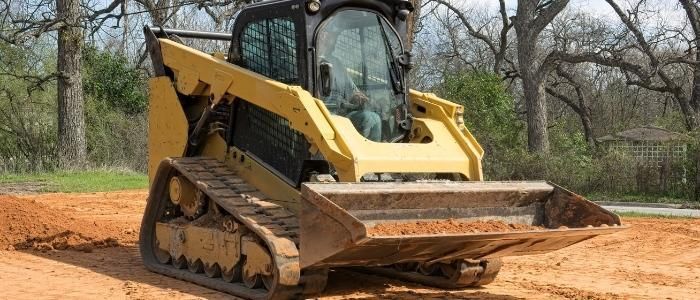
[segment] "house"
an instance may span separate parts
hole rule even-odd
[[[655,126],[649,125],[630,129],[598,138],[597,140],[603,147],[630,155],[636,161],[636,165],[626,167],[636,168],[637,192],[659,191],[667,192],[680,184],[686,184],[686,170],[684,163],[687,158],[688,143],[691,138],[686,135]]]

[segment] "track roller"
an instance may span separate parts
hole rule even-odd
[[[212,278],[220,277],[221,275],[221,270],[218,264],[216,263],[212,263],[214,264],[204,264],[204,272],[207,277]]]

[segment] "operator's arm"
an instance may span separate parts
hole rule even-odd
[[[351,109],[356,110],[354,109],[362,108],[370,100],[366,94],[360,90],[352,79],[348,70],[343,63],[336,59],[335,58],[338,69],[338,78],[342,78],[342,81],[344,85],[344,102],[351,104]]]

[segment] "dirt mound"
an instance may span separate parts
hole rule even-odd
[[[463,222],[452,219],[441,221],[419,221],[404,223],[382,223],[368,229],[368,236],[387,235],[407,235],[430,234],[459,233],[476,233],[501,232],[539,230],[543,229],[542,227],[520,224],[509,224],[499,221],[491,220],[485,221]]]
[[[91,222],[70,217],[37,201],[29,199],[21,199],[10,196],[0,196],[0,250],[29,249],[44,250],[75,250],[89,252],[96,248],[119,246],[120,230],[108,224],[101,224],[96,221]]]

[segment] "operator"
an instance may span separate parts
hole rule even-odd
[[[380,142],[382,137],[382,124],[380,115],[370,109],[370,98],[358,88],[348,73],[348,70],[343,61],[334,55],[337,39],[342,30],[328,30],[329,27],[337,27],[337,24],[329,24],[319,32],[318,43],[319,54],[321,62],[325,62],[331,64],[332,68],[330,87],[330,95],[326,96],[321,99],[326,103],[332,103],[344,108],[349,108],[350,111],[345,115],[352,123],[361,135],[370,140]]]

